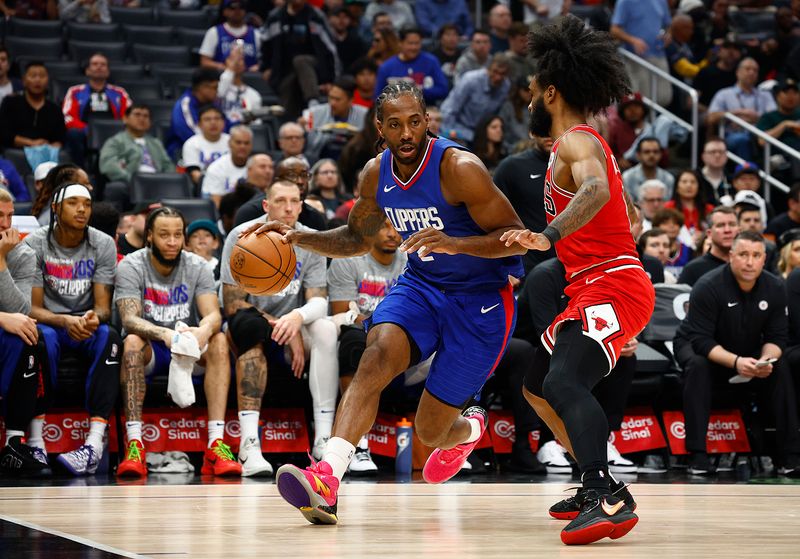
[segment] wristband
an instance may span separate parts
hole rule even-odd
[[[737,371],[737,364],[740,357],[740,356],[737,355],[735,359],[733,367],[734,371]]]
[[[542,231],[541,235],[545,236],[550,242],[552,247],[554,247],[556,242],[561,239],[561,235],[559,231],[555,228],[549,225]]]

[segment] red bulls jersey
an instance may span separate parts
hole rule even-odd
[[[559,146],[562,140],[567,134],[586,133],[596,138],[603,148],[605,155],[610,198],[597,214],[590,221],[578,230],[558,241],[555,247],[559,260],[564,264],[568,281],[581,272],[607,262],[618,261],[620,265],[637,264],[641,266],[631,231],[627,208],[623,192],[623,183],[620,171],[611,149],[595,129],[587,125],[577,125],[566,131],[553,145],[545,179],[544,194],[545,211],[548,224],[565,209],[575,194],[561,188],[555,183],[553,170],[557,159]]]

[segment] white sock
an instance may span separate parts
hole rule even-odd
[[[351,443],[344,439],[339,437],[333,437],[328,440],[323,458],[324,461],[331,465],[334,476],[341,480],[355,452],[355,448]]]
[[[225,420],[209,420],[208,423],[208,447],[211,447],[212,443],[218,439],[222,439],[224,435]]]
[[[314,407],[313,415],[314,419],[314,439],[315,443],[331,436],[334,420],[335,410],[317,410],[315,405]]]
[[[43,428],[45,420],[45,415],[39,415],[32,419],[29,425],[29,436],[27,440],[28,445],[43,449],[45,448],[43,437]]]
[[[104,448],[103,440],[108,423],[107,421],[100,418],[92,418],[90,422],[90,431],[85,443],[91,446],[96,450],[99,451]]]
[[[467,418],[471,428],[471,433],[467,439],[461,444],[474,442],[478,440],[481,436],[481,425],[478,419],[474,418]]]
[[[357,447],[358,449],[367,450],[369,449],[369,443],[368,438],[365,436],[358,441]]]
[[[329,320],[317,320],[307,326],[312,344],[310,351],[309,376],[309,388],[312,398],[315,435],[315,442],[326,437],[330,437],[334,420],[339,383],[339,369],[337,351],[337,337],[335,324]]]
[[[259,411],[245,410],[238,412],[240,427],[240,439],[243,443],[247,438],[254,438],[258,439],[258,435]]]
[[[10,430],[10,429],[6,431],[6,439],[5,444],[8,445],[11,438],[16,437],[25,437],[25,435],[24,431],[14,430]]]
[[[137,441],[142,442],[142,421],[126,421],[126,431],[128,444],[129,443],[134,440],[139,440]]]

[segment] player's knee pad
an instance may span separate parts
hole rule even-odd
[[[366,347],[367,334],[363,329],[355,327],[343,327],[341,333],[338,350],[338,356],[340,368],[340,376],[349,376],[354,374],[358,367],[359,362]]]
[[[259,344],[263,344],[265,352],[270,342],[272,328],[264,316],[254,307],[238,310],[228,321],[228,329],[231,339],[237,350],[239,355],[243,354]]]

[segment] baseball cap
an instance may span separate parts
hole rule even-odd
[[[744,162],[744,163],[737,165],[734,172],[733,179],[737,178],[743,174],[748,173],[758,175],[759,173],[759,167],[755,163],[749,162]]]
[[[778,240],[778,247],[779,249],[788,244],[796,240],[800,240],[800,228],[794,228],[788,230],[781,234]]]
[[[34,172],[34,181],[40,181],[45,179],[50,170],[57,166],[57,163],[49,161],[38,164]]]
[[[773,93],[777,93],[785,90],[793,89],[796,91],[800,91],[800,87],[796,80],[787,77],[782,80],[778,81],[773,88]]]
[[[643,101],[642,96],[640,92],[633,92],[623,97],[619,102],[619,109],[622,110],[627,106],[631,104],[636,103],[640,104],[642,107],[646,107]]]
[[[238,8],[245,9],[244,2],[241,0],[224,0],[223,3],[223,8],[228,8],[233,7]]]
[[[130,213],[130,215],[148,214],[156,209],[162,207],[161,202],[151,200],[147,201],[143,201],[136,203]]]
[[[203,229],[209,232],[216,237],[220,236],[218,227],[214,222],[209,219],[199,219],[190,223],[187,229],[187,238],[191,236],[194,232],[200,229]]]
[[[748,190],[744,190],[736,193],[734,200],[734,206],[745,205],[753,206],[761,211],[765,206],[764,199],[756,192]]]

